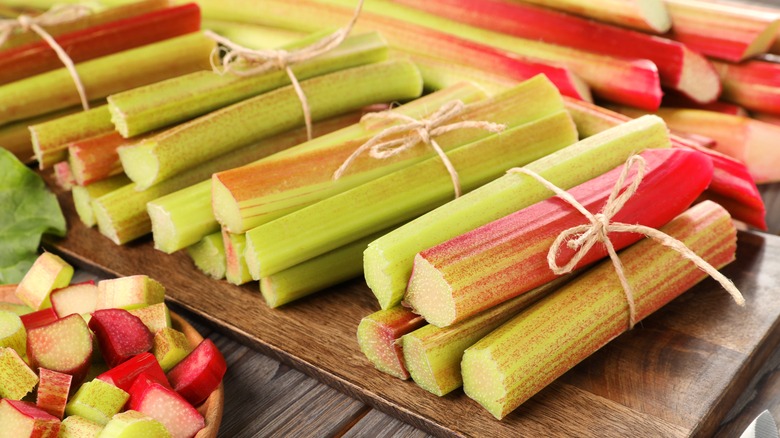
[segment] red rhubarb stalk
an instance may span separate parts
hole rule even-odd
[[[117,151],[118,147],[136,144],[149,136],[143,136],[127,139],[117,132],[112,132],[68,143],[68,157],[74,180],[81,187],[104,179],[122,173],[122,166]]]
[[[720,91],[720,83],[717,75],[708,61],[679,42],[593,21],[556,11],[522,3],[503,0],[441,0],[422,2],[411,0],[394,0],[397,2],[467,24],[523,38],[533,39],[592,52],[621,57],[647,59],[655,63],[663,85],[681,92],[698,102],[709,102],[715,99]]]
[[[561,231],[587,223],[581,213],[557,197],[546,200],[419,253],[415,258],[413,271],[405,300],[430,323],[441,327],[453,324],[553,280],[557,276],[548,266],[547,251]],[[647,162],[646,173],[636,193],[611,220],[615,222],[645,225],[654,228],[660,227],[685,210],[709,185],[713,172],[711,161],[698,152],[675,149],[646,150],[639,155]],[[570,194],[592,213],[601,212],[625,166],[620,167],[569,190]],[[644,236],[633,233],[614,233],[609,236],[616,249],[626,247]],[[578,269],[607,256],[606,246],[596,245],[574,268]],[[564,246],[556,258],[561,267],[574,256],[574,250]],[[621,192],[627,189],[636,177],[635,167],[623,183]]]
[[[80,62],[137,47],[184,34],[197,31],[200,27],[200,9],[195,3],[159,10],[136,16],[106,23],[58,36],[54,39],[63,48],[74,63]],[[36,41],[0,53],[0,85],[62,67],[62,62],[46,41]]]
[[[768,55],[763,59],[751,60],[737,64],[722,62],[714,62],[715,67],[721,77],[723,84],[723,99],[743,106],[749,110],[771,114],[780,115],[780,56]]]
[[[409,309],[400,305],[388,309],[380,310],[362,318],[358,326],[357,333],[358,344],[366,358],[380,371],[403,380],[408,379],[410,375],[404,363],[402,348],[400,338],[405,335],[425,325],[426,321],[421,316],[414,313]]]

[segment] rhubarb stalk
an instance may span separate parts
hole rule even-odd
[[[187,252],[195,265],[200,271],[212,278],[217,280],[225,278],[226,270],[226,264],[225,249],[221,230],[204,237],[197,243],[187,248]]]
[[[361,319],[357,331],[357,339],[362,352],[371,363],[380,371],[400,379],[408,379],[410,375],[405,366],[403,359],[402,346],[399,341],[402,336],[415,330],[426,324],[422,317],[399,305],[388,309],[375,312]]]
[[[628,310],[625,293],[618,279],[612,261],[605,261],[528,309],[465,351],[462,363],[464,389],[467,395],[480,403],[496,418],[501,419],[545,386],[627,329]],[[651,239],[646,239],[621,252],[619,256],[631,287],[638,320],[643,319],[706,277],[698,267],[675,251]],[[663,232],[679,240],[713,266],[719,268],[734,260],[736,247],[736,231],[727,212],[717,204],[705,202],[694,207],[662,228]]]
[[[75,141],[113,132],[113,126],[107,106],[103,105],[89,110],[80,112],[30,126],[29,131],[32,141],[33,151],[41,169],[49,168],[55,163],[66,160],[68,156],[67,152],[68,143]]]
[[[715,67],[721,77],[723,84],[723,99],[740,105],[752,111],[762,112],[776,115],[780,115],[780,56],[772,56],[764,59],[772,60],[750,60],[737,64],[722,62],[714,62]]]
[[[560,10],[567,13],[579,15],[625,27],[653,33],[665,33],[672,27],[672,21],[663,1],[653,0],[632,0],[626,1],[614,0],[526,0],[526,2],[549,8]]]
[[[388,308],[401,301],[411,274],[413,258],[419,252],[492,221],[550,197],[552,193],[529,177],[512,174],[507,174],[467,195],[453,201],[424,215],[372,242],[364,253],[364,269],[367,282],[383,308]],[[657,117],[646,117],[614,128],[584,140],[538,160],[526,166],[560,187],[567,189],[593,178],[623,163],[630,154],[649,148],[662,148],[670,146],[666,125]]]
[[[35,125],[75,113],[84,110],[81,106],[69,108],[29,119],[26,119],[0,126],[0,145],[14,154],[21,162],[28,163],[35,159],[34,152],[29,127]]]
[[[226,261],[226,271],[225,278],[230,284],[241,285],[253,280],[247,266],[244,254],[246,244],[246,239],[245,234],[238,234],[229,232],[223,228],[222,231],[222,237]]]
[[[247,264],[254,278],[265,277],[382,229],[410,220],[445,203],[454,196],[451,177],[439,157],[434,157],[417,164],[397,171],[311,205],[253,229],[247,232]],[[548,155],[575,142],[577,135],[568,113],[560,111],[549,116],[510,129],[452,150],[446,155],[459,174],[461,190],[468,192],[496,178],[509,167],[524,164]]]
[[[77,183],[82,186],[91,184],[123,172],[117,149],[122,146],[136,143],[142,140],[142,138],[128,140],[112,129],[112,130],[104,134],[72,142],[67,145],[68,159]]]
[[[142,142],[136,146],[119,149],[120,156],[125,173],[142,189],[170,178],[187,169],[210,160],[252,142],[296,128],[303,125],[303,113],[298,96],[292,86],[286,86],[224,108],[173,128]],[[307,98],[313,122],[345,113],[370,104],[418,97],[423,89],[417,68],[409,61],[389,61],[356,67],[313,78],[300,83]]]
[[[562,231],[588,222],[579,211],[557,198],[550,198],[421,252],[415,257],[413,271],[404,301],[431,324],[442,327],[456,323],[554,279],[557,275],[548,268],[547,251]],[[708,157],[698,152],[678,149],[646,150],[640,155],[647,164],[639,189],[612,219],[616,222],[645,225],[654,228],[660,227],[688,208],[707,187],[712,177],[712,164]],[[625,166],[621,166],[571,189],[569,193],[593,214],[602,210]],[[644,236],[636,233],[616,233],[609,236],[616,251],[636,242]],[[580,268],[607,256],[607,247],[598,244],[574,268]],[[575,252],[569,248],[563,248],[556,257],[560,265],[567,264]],[[619,191],[625,191],[636,177],[637,169],[632,169]],[[656,205],[653,209],[647,209],[646,205]]]
[[[124,174],[120,174],[85,186],[74,186],[72,189],[73,202],[77,213],[80,219],[87,227],[91,227],[97,224],[92,207],[92,201],[106,194],[129,184],[130,181]]]

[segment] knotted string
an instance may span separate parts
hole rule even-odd
[[[42,26],[49,26],[66,23],[83,17],[91,13],[91,9],[81,5],[61,5],[52,7],[50,10],[35,17],[31,17],[23,14],[14,19],[0,19],[0,46],[4,45],[15,30],[26,32],[31,30],[40,36],[55,52],[71,76],[78,91],[82,106],[86,111],[90,108],[84,87],[73,62],[66,52]]]
[[[500,132],[506,129],[506,125],[483,121],[463,121],[450,123],[450,120],[459,115],[466,106],[460,99],[445,104],[430,116],[421,120],[415,119],[406,115],[391,111],[385,111],[366,114],[361,119],[361,123],[372,120],[389,121],[399,121],[403,123],[384,129],[354,151],[334,173],[334,179],[339,179],[358,156],[367,150],[372,158],[379,159],[385,159],[401,153],[421,143],[431,146],[441,159],[450,175],[454,188],[456,198],[462,194],[458,174],[448,157],[433,137],[455,130],[468,128],[481,129],[494,133]],[[408,132],[408,135],[398,138],[386,140],[386,138]]]
[[[296,93],[301,103],[304,116],[308,139],[312,140],[312,125],[310,108],[304,92],[291,67],[296,64],[319,56],[339,46],[348,36],[355,24],[360,14],[364,0],[360,0],[353,16],[348,25],[306,47],[289,51],[280,49],[272,49],[254,50],[235,43],[226,38],[208,30],[203,33],[225,48],[220,67],[214,60],[218,58],[219,50],[215,48],[211,58],[211,64],[214,71],[222,76],[229,72],[238,76],[250,76],[265,73],[276,70],[284,70],[287,74]],[[241,69],[234,68],[236,63],[240,63]]]
[[[641,225],[610,222],[614,216],[636,192],[645,174],[646,161],[640,156],[634,155],[628,159],[605,205],[600,213],[592,214],[567,192],[561,189],[534,172],[524,168],[513,168],[508,172],[530,175],[558,196],[578,210],[590,223],[570,228],[564,231],[556,238],[549,251],[547,258],[549,266],[555,274],[560,275],[571,272],[596,243],[600,242],[605,245],[616,272],[624,291],[629,309],[629,329],[633,328],[636,322],[636,314],[633,290],[627,279],[621,262],[608,236],[612,232],[623,232],[640,233],[678,252],[720,283],[738,305],[744,306],[745,300],[735,285],[715,268],[696,254],[680,241],[656,229]],[[565,242],[575,253],[571,260],[563,267],[559,266],[556,259],[561,246]],[[627,189],[621,193],[620,192],[630,170],[635,164],[637,168],[636,176]]]

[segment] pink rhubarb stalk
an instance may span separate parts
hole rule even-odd
[[[557,198],[551,198],[419,253],[416,257],[405,300],[430,323],[440,327],[446,327],[553,280],[556,276],[548,266],[547,252],[557,236],[566,229],[587,223],[587,219],[573,207]],[[646,150],[639,155],[647,161],[646,173],[638,191],[613,218],[614,222],[640,224],[656,228],[666,223],[686,209],[709,185],[713,170],[709,158],[697,152],[676,149]],[[620,166],[569,191],[591,214],[601,212],[624,167]],[[630,245],[642,238],[641,234],[615,233],[609,236],[616,250]],[[606,246],[596,245],[574,268],[580,268],[607,256]],[[570,248],[565,247],[557,255],[559,266],[566,265],[575,252]],[[636,174],[635,168],[623,184],[623,191],[631,184]]]
[[[394,0],[400,3],[467,24],[523,38],[531,39],[617,57],[647,59],[656,64],[663,85],[681,92],[698,102],[709,102],[714,100],[720,92],[720,81],[711,64],[702,56],[692,51],[679,42],[593,21],[556,11],[522,3],[503,0],[441,0],[422,2],[411,0]]]
[[[358,325],[357,336],[361,350],[368,360],[380,371],[400,379],[408,379],[410,375],[405,366],[400,338],[427,324],[422,316],[416,314],[407,308],[398,305],[385,310],[375,312],[363,318]]]
[[[747,111],[741,106],[720,100],[704,104],[696,102],[679,93],[670,92],[665,94],[661,105],[665,107],[686,108],[699,109],[724,113],[726,114],[742,116],[747,116]]]
[[[777,115],[780,115],[780,56],[771,55],[763,59],[750,60],[737,64],[722,62],[714,62],[715,67],[721,77],[723,84],[723,99],[743,106],[749,110]]]
[[[138,143],[145,137],[130,139],[126,139],[114,130],[104,134],[68,143],[68,158],[74,179],[78,185],[84,186],[104,179],[122,173],[122,166],[117,151],[119,147]]]

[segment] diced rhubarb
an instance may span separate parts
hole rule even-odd
[[[18,400],[20,400],[33,390],[39,379],[36,374],[13,348],[0,347],[0,398]]]
[[[162,385],[141,375],[135,381],[130,390],[129,408],[133,410],[143,413],[161,422],[174,438],[191,438],[206,425],[201,414],[176,392],[166,388]]]
[[[58,438],[97,438],[104,427],[101,424],[77,415],[68,415],[61,423],[60,433]]]
[[[200,11],[195,3],[164,9],[91,27],[70,33],[63,34],[54,38],[58,45],[66,52],[73,63],[77,63],[129,49],[198,30],[200,26]],[[62,67],[62,62],[47,42],[41,40],[1,52],[0,61],[0,85]]]
[[[162,284],[146,275],[135,275],[103,280],[98,283],[98,287],[96,309],[106,309],[119,308],[128,310],[145,307],[163,302],[165,295],[165,289]]]
[[[153,354],[163,371],[168,372],[192,351],[192,347],[185,334],[175,329],[168,327],[160,330],[156,333],[154,339]]]
[[[682,92],[698,102],[709,102],[714,100],[720,92],[720,81],[711,64],[702,56],[690,50],[683,43],[589,20],[553,10],[507,0],[441,0],[422,2],[411,0],[394,0],[397,2],[457,21],[502,33],[608,55],[628,58],[649,59],[656,65],[663,85]]]
[[[64,418],[63,417],[69,394],[71,390],[72,376],[68,374],[61,373],[44,368],[39,368],[40,381],[38,386],[36,404],[39,408],[60,419]]]
[[[52,307],[22,315],[21,318],[26,330],[31,330],[35,328],[43,326],[53,322],[58,319],[58,317],[55,311]]]
[[[153,438],[170,438],[171,435],[163,424],[157,420],[145,414],[131,410],[115,414],[106,425],[101,433],[101,437],[108,438],[155,437]]]
[[[210,339],[205,339],[186,357],[168,372],[167,376],[174,390],[194,406],[200,405],[220,384],[227,369],[227,365],[221,353]]]
[[[57,438],[60,428],[60,422],[59,418],[55,417],[40,409],[30,402],[0,399],[0,425],[2,425],[2,432],[4,436],[24,438]]]
[[[129,393],[130,388],[137,377],[142,374],[168,388],[172,388],[163,370],[153,354],[145,352],[134,356],[127,360],[103,373],[100,374],[95,378],[110,383]]]
[[[129,394],[125,391],[113,385],[101,380],[94,379],[83,384],[70,400],[66,406],[66,414],[69,416],[74,415],[78,415],[103,425],[107,424],[111,417],[122,410],[129,398]]]
[[[94,311],[97,300],[98,289],[93,280],[86,282],[75,284],[56,290],[51,293],[51,298],[52,308],[58,317],[61,318],[71,314],[88,315]]]
[[[48,252],[44,252],[37,259],[17,287],[15,294],[20,299],[26,304],[35,310],[47,308],[51,306],[50,299],[50,294],[52,290],[67,286],[71,279],[74,271],[72,267],[60,257]]]
[[[146,326],[153,335],[162,329],[171,327],[170,311],[165,303],[163,302],[143,307],[129,310],[130,314],[137,316]]]
[[[148,329],[138,317],[131,314],[125,309],[101,309],[94,312],[89,322],[89,328],[95,333],[102,355],[108,366],[112,368],[138,354],[151,350],[153,343],[153,336]]]
[[[410,375],[405,366],[400,338],[405,335],[425,325],[426,321],[421,316],[414,313],[408,308],[399,305],[388,309],[375,312],[362,318],[358,326],[357,333],[358,344],[366,358],[380,371],[400,379],[408,379]]]
[[[23,355],[26,353],[26,330],[20,317],[15,313],[5,310],[0,310],[0,347],[5,347],[14,349],[18,354]]]
[[[79,315],[74,314],[45,325],[28,331],[27,354],[32,369],[36,370],[41,367],[73,376],[73,386],[77,386],[84,380],[92,362],[93,342],[92,336],[83,318]]]

